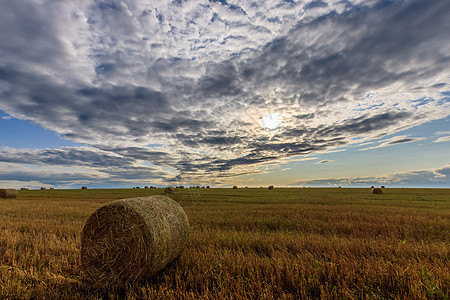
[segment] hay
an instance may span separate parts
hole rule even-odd
[[[0,198],[17,198],[18,194],[17,190],[15,189],[0,189]]]
[[[385,186],[381,186],[381,188],[385,188]]]
[[[268,190],[273,190],[274,188],[274,186],[272,185],[268,187]]]
[[[167,187],[164,189],[164,193],[167,194],[173,194],[174,192],[174,188],[172,187]]]
[[[107,204],[95,211],[87,220],[81,236],[81,265],[83,272],[82,277],[85,282],[97,288],[116,287],[123,287],[127,284],[150,278],[180,256],[189,241],[189,224],[186,214],[180,205],[168,197],[162,196],[149,196],[118,200]]]
[[[237,189],[237,186],[233,186],[233,189]]]
[[[39,188],[42,190],[46,190],[46,188],[44,187]]]
[[[372,194],[382,194],[382,190],[379,188],[372,188],[371,190]]]
[[[81,189],[87,189],[87,186],[82,186]]]

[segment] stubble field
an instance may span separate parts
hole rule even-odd
[[[20,191],[17,199],[0,199],[0,299],[254,299],[448,299],[450,280],[449,254],[450,236],[450,189],[384,189],[383,195],[372,195],[369,189],[332,188],[266,189],[177,189],[172,197],[184,208],[191,225],[190,242],[180,258],[151,280],[130,286],[124,290],[94,291],[80,280],[80,235],[85,222],[92,212],[107,202],[119,199],[163,193],[161,189],[71,190],[40,190]]]

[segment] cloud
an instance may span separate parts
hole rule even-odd
[[[125,157],[114,153],[86,147],[64,147],[59,149],[22,149],[0,148],[0,181],[8,181],[12,178],[17,181],[25,183],[38,181],[48,185],[72,188],[82,184],[89,184],[95,186],[124,186],[140,183],[162,184],[176,176],[178,172],[165,168],[142,165],[138,159],[144,154],[135,151],[136,160],[132,155]],[[163,154],[149,150],[145,155],[154,155],[159,158]]]
[[[322,160],[316,163],[317,164],[322,164],[334,162],[333,160]]]
[[[0,3],[0,72],[0,109],[12,117],[27,120],[58,133],[63,138],[89,146],[94,150],[68,148],[43,150],[39,155],[23,148],[16,151],[0,150],[2,162],[69,166],[71,161],[103,171],[116,178],[129,178],[132,172],[139,174],[148,170],[144,163],[178,169],[177,180],[199,179],[214,176],[227,177],[258,172],[266,164],[317,152],[332,151],[355,141],[366,142],[449,115],[448,89],[449,31],[448,13],[450,5],[449,1],[313,1],[308,3],[291,1],[269,1],[254,3],[228,1],[175,1],[162,3],[143,1],[86,1],[74,3],[47,0],[39,3],[5,0]],[[283,115],[282,126],[276,131],[270,131],[260,125],[259,117],[271,113]],[[415,141],[420,139],[404,137],[385,141],[380,147]],[[164,145],[154,150],[146,146],[151,144]],[[110,165],[121,169],[115,173],[108,170]]]
[[[379,145],[365,148],[359,149],[359,151],[363,151],[392,146],[400,144],[409,143],[423,140],[426,138],[411,138],[404,135],[402,136],[396,136],[384,141],[381,143]]]
[[[366,187],[374,185],[377,186],[384,185],[388,187],[436,187],[447,188],[450,183],[450,165],[448,164],[440,168],[425,170],[414,170],[402,173],[396,173],[379,176],[355,177],[331,178],[302,180],[290,185],[292,186],[343,186]]]
[[[450,141],[450,136],[444,136],[442,137],[437,138],[439,139],[434,140],[434,143],[437,143],[446,142]]]

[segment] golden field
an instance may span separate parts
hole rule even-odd
[[[448,299],[450,280],[449,247],[450,243],[450,189],[384,189],[382,195],[372,195],[369,189],[329,188],[276,188],[272,191],[257,188],[221,189],[177,189],[171,197],[183,207],[189,219],[191,229],[190,242],[180,258],[151,280],[132,285],[125,289],[102,291],[94,290],[80,280],[80,237],[85,221],[98,208],[108,202],[118,199],[164,193],[162,189],[22,190],[17,199],[0,199],[0,299],[427,299]]]

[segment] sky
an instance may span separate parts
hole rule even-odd
[[[203,0],[146,1],[142,0],[88,0],[68,1],[46,0],[1,0],[0,6],[0,187],[115,188],[146,186],[209,185],[215,187],[242,186],[257,187],[270,185],[290,187],[321,186],[365,187],[369,186],[450,188],[450,0],[320,0],[316,1],[274,0],[265,1]]]

